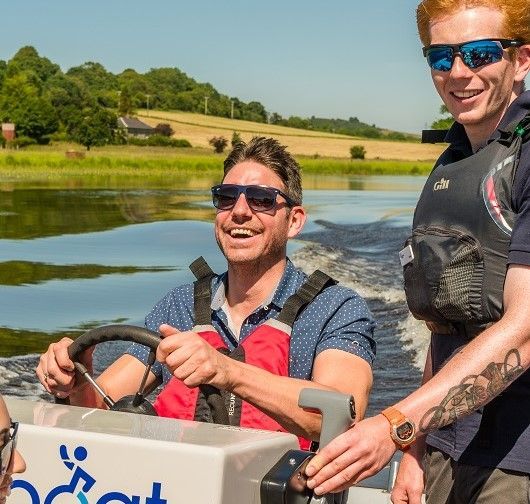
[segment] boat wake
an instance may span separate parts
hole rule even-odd
[[[352,288],[365,298],[377,322],[375,337],[377,344],[377,356],[374,368],[374,384],[368,414],[375,414],[388,405],[392,404],[417,387],[420,381],[429,335],[423,324],[411,317],[407,307],[402,286],[402,273],[397,254],[406,238],[409,228],[393,226],[389,221],[355,225],[340,225],[325,221],[315,221],[320,226],[318,230],[301,234],[300,241],[302,246],[291,257],[294,263],[308,273],[320,268],[344,285]],[[51,400],[36,378],[34,370],[38,362],[37,354],[0,359],[0,393],[32,399]],[[103,369],[122,353],[128,344],[119,342],[104,348],[100,345],[94,354],[96,371]]]

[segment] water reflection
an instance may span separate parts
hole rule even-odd
[[[146,268],[142,268],[131,266],[116,267],[93,264],[75,265],[57,265],[44,263],[25,261],[5,261],[0,264],[0,285],[6,285],[11,286],[35,284],[61,279],[91,279],[98,278],[104,275],[117,274],[125,275],[145,271],[170,271],[171,268],[156,267]]]
[[[110,323],[127,323],[142,325],[144,315],[162,295],[177,284],[193,280],[186,266],[199,255],[204,255],[215,271],[223,271],[225,264],[213,237],[212,224],[215,214],[210,202],[209,188],[218,181],[216,177],[179,177],[170,173],[165,177],[148,177],[90,176],[50,182],[0,183],[0,339],[0,357],[40,352],[51,342],[65,335],[75,336],[92,327]],[[320,227],[319,221],[339,223],[365,223],[386,220],[402,225],[408,221],[424,179],[413,177],[322,177],[304,176],[304,201],[309,213],[309,220],[305,229],[308,233]],[[302,241],[290,243],[289,253],[302,246]]]
[[[207,206],[195,203],[208,201],[208,193],[202,190],[178,191],[147,190],[143,191],[89,190],[23,189],[9,192],[2,192],[0,202],[0,239],[30,239],[40,237],[103,231],[134,223],[170,220],[195,220],[212,221],[215,212]]]

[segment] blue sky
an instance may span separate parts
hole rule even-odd
[[[131,67],[142,73],[154,67],[177,67],[200,82],[209,82],[221,92],[247,101],[258,100],[271,112],[290,115],[348,118],[354,116],[367,123],[408,132],[418,132],[437,118],[441,102],[432,86],[427,66],[422,56],[414,20],[416,0],[383,0],[363,2],[359,0],[302,0],[234,1],[199,0],[180,2],[176,0],[92,0],[83,2],[70,0],[18,0],[3,4],[0,37],[0,59],[9,59],[23,45],[32,45],[44,56],[59,64],[64,71],[87,61],[98,61],[115,74]]]

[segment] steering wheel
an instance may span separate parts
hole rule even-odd
[[[110,410],[151,415],[158,415],[151,403],[145,398],[146,392],[145,386],[150,370],[156,359],[156,350],[161,339],[159,334],[145,328],[136,326],[113,324],[92,329],[79,336],[68,348],[68,354],[78,372],[86,379],[102,398]],[[99,386],[80,360],[81,353],[93,346],[100,343],[117,340],[134,342],[145,346],[150,349],[143,378],[135,395],[127,396],[115,401]],[[213,423],[228,425],[229,423],[227,410],[219,389],[210,385],[200,385],[199,387],[204,396],[212,414]]]

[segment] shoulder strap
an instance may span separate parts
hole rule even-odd
[[[307,279],[294,294],[288,298],[277,318],[278,321],[286,324],[292,327],[300,312],[329,285],[333,285],[338,282],[321,271],[316,269]]]
[[[189,267],[192,272],[198,280],[194,284],[194,312],[195,316],[194,325],[207,325],[211,324],[211,281],[215,274],[202,256],[191,263]]]
[[[515,134],[521,137],[523,142],[527,141],[530,137],[530,113],[529,113],[519,122],[515,129]]]
[[[520,136],[523,143],[530,138],[530,112],[522,119],[513,121],[505,127],[499,131],[500,135],[499,141],[508,145],[510,144]]]

